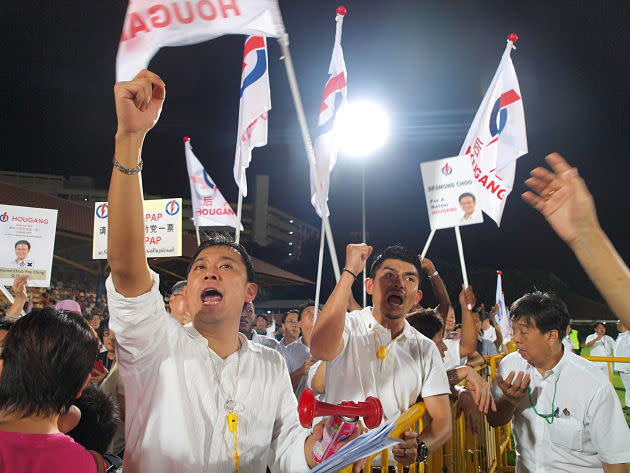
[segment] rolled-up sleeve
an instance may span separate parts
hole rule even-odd
[[[432,396],[450,393],[450,387],[447,376],[445,366],[441,358],[437,347],[432,343],[426,347],[428,348],[423,359],[424,369],[424,378],[422,381],[421,396],[424,398]]]

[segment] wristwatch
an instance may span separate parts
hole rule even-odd
[[[422,441],[421,441],[416,438],[416,441],[418,445],[418,454],[416,459],[416,463],[418,463],[425,462],[428,458],[429,453],[427,445]]]

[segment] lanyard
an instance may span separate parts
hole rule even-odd
[[[537,410],[532,400],[530,387],[528,385],[528,394],[529,402],[534,411],[536,415],[542,418],[549,424],[553,424],[556,416],[555,400],[557,391],[557,386],[559,378],[559,375],[558,375],[555,382],[551,408],[552,412],[549,414],[540,414]]]

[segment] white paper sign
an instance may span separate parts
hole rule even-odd
[[[145,230],[145,247],[148,258],[182,256],[182,207],[181,198],[169,199],[144,200]],[[108,207],[107,202],[96,202],[95,206],[93,248],[93,259],[107,259]]]
[[[45,209],[6,205],[0,204],[0,284],[11,285],[16,276],[29,275],[28,286],[37,287],[50,287],[50,282],[55,238],[57,215],[58,211],[54,209]]]
[[[483,216],[480,208],[477,204],[473,171],[465,157],[459,156],[421,163],[421,170],[431,230],[474,224],[483,222]]]

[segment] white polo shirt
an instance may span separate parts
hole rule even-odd
[[[498,372],[504,379],[511,371],[528,373],[531,377],[530,388],[533,403],[540,414],[551,414],[554,389],[557,389],[554,408],[558,408],[559,415],[550,425],[534,412],[527,395],[522,398],[514,413],[513,426],[517,454],[516,473],[584,473],[603,472],[602,462],[613,464],[630,462],[630,430],[624,418],[619,400],[612,386],[595,365],[569,351],[565,351],[557,365],[543,376],[517,352],[507,355],[500,363]],[[495,399],[501,398],[503,394],[495,381],[493,392]]]
[[[450,393],[445,367],[434,342],[421,334],[405,320],[403,332],[393,341],[390,330],[385,328],[374,319],[371,306],[346,314],[343,336],[344,346],[342,351],[335,359],[327,362],[325,402],[337,403],[344,400],[363,401],[369,396],[375,396],[380,399],[386,419],[404,411],[414,404],[419,396],[426,397]],[[376,353],[380,345],[387,345],[387,355],[385,359],[377,358]]]
[[[125,389],[126,411],[124,469],[126,473],[234,473],[233,436],[227,429],[225,399],[217,382],[217,375],[227,396],[231,396],[238,378],[235,400],[238,419],[238,444],[241,473],[265,473],[268,464],[273,472],[307,472],[309,468],[304,457],[304,441],[309,433],[299,425],[297,408],[285,362],[279,353],[253,342],[239,333],[240,349],[223,360],[209,348],[207,341],[189,324],[183,327],[166,312],[159,290],[159,277],[152,271],[153,285],[150,292],[134,298],[126,298],[116,292],[110,276],[106,282],[110,315],[110,327],[117,336],[117,360]]]

